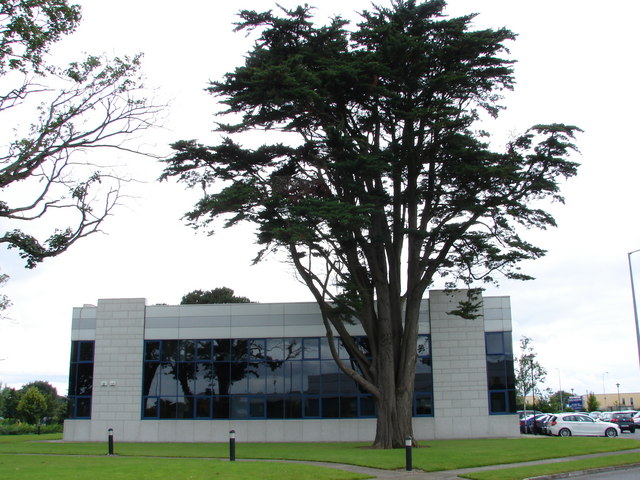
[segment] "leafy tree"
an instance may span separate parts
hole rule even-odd
[[[43,416],[44,416],[47,410],[47,403],[44,395],[35,387],[30,387],[23,393],[17,406],[17,412],[27,423],[32,424],[39,425]]]
[[[284,250],[320,307],[334,358],[341,369],[375,398],[377,415],[376,447],[403,447],[405,436],[412,436],[412,407],[419,309],[424,293],[437,279],[444,278],[450,287],[494,280],[500,275],[516,279],[531,278],[518,270],[519,261],[541,257],[546,252],[521,238],[522,228],[543,228],[556,225],[552,216],[540,207],[540,199],[562,200],[558,180],[575,175],[578,165],[568,160],[577,128],[558,124],[538,125],[511,141],[504,152],[492,151],[478,123],[483,113],[495,116],[500,110],[500,92],[513,86],[512,60],[503,57],[514,34],[507,29],[471,30],[472,14],[457,18],[444,17],[444,0],[393,0],[391,7],[373,6],[355,28],[338,16],[322,27],[314,25],[310,6],[276,12],[241,11],[237,30],[256,32],[257,41],[243,64],[207,89],[228,107],[218,128],[227,135],[219,145],[209,147],[192,140],[174,143],[175,156],[167,160],[162,179],[173,177],[191,187],[205,188],[203,197],[185,217],[193,226],[210,228],[221,218],[227,228],[245,220],[257,226],[257,241],[262,247],[255,261],[274,250]],[[363,352],[346,327],[352,322],[360,323],[368,339],[371,352]],[[271,142],[257,148],[243,147],[237,139],[252,131]],[[356,368],[339,360],[335,346],[336,334],[350,354]],[[454,312],[472,319],[478,304],[473,296]]]
[[[526,399],[527,395],[542,397],[542,392],[539,387],[545,380],[547,373],[546,369],[540,365],[537,359],[537,354],[533,347],[531,338],[524,336],[520,338],[520,355],[516,358],[515,367],[516,387]],[[531,408],[536,408],[534,404]]]
[[[24,395],[31,387],[38,389],[45,399],[46,403],[46,409],[42,416],[48,418],[57,423],[61,423],[66,415],[67,402],[65,397],[59,396],[56,388],[46,381],[34,381],[24,385],[19,391]]]
[[[232,303],[252,303],[247,297],[237,296],[234,295],[234,290],[227,287],[220,287],[212,290],[205,291],[199,290],[195,290],[186,294],[182,297],[181,304],[209,304]]]
[[[17,409],[18,403],[20,399],[20,392],[13,388],[6,386],[0,391],[0,416],[6,418],[18,418],[18,413]]]
[[[104,219],[111,213],[119,198],[123,179],[87,160],[88,152],[105,147],[130,151],[123,142],[129,135],[149,128],[158,109],[144,98],[139,74],[140,56],[109,59],[92,55],[63,68],[45,64],[45,54],[52,43],[74,30],[80,19],[79,7],[69,5],[66,0],[11,0],[2,2],[0,9],[0,123],[14,128],[5,130],[0,140],[0,188],[2,192],[0,211],[3,228],[0,232],[0,244],[16,249],[25,260],[27,268],[33,268],[45,258],[59,255],[80,239],[99,230]],[[45,239],[23,230],[21,226],[29,222],[34,231],[41,231],[45,221],[59,225]],[[31,125],[20,125],[23,118],[30,118]]]
[[[587,403],[586,408],[588,412],[599,411],[601,407],[599,402],[597,399],[596,395],[592,392],[590,392],[587,397]]]

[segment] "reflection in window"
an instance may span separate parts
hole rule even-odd
[[[91,404],[93,388],[94,348],[94,341],[72,341],[69,379],[68,397],[69,403],[69,418],[91,418]]]
[[[489,410],[490,414],[504,414],[516,412],[515,378],[513,360],[513,356],[511,332],[490,332],[485,334],[487,381],[489,400]]]
[[[375,400],[338,367],[332,358],[326,337],[304,338],[172,340],[150,340],[145,342],[142,418],[169,419],[336,418],[375,417]],[[420,335],[417,346],[418,355],[415,386],[417,406],[413,409],[416,415],[432,415],[432,374],[429,336]],[[358,369],[339,339],[335,339],[339,355],[351,368]],[[368,341],[365,337],[354,337],[354,346],[366,356],[371,356]]]

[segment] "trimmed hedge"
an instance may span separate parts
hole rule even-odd
[[[0,421],[0,435],[11,435],[34,434],[38,434],[38,427],[35,425],[31,425],[23,423],[19,423],[5,420],[6,421]],[[63,429],[63,425],[59,424],[55,424],[51,425],[40,425],[40,434],[51,433],[62,433]]]

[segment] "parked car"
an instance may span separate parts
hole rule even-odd
[[[549,435],[549,424],[551,420],[552,414],[545,414],[540,416],[540,417],[536,419],[535,426],[532,430],[533,434]]]
[[[618,436],[621,432],[620,428],[617,424],[603,421],[597,421],[587,415],[572,413],[563,413],[559,414],[553,414],[548,425],[548,430],[551,435],[565,436],[601,436],[614,437]]]
[[[588,414],[592,419],[599,420],[602,418],[602,412],[597,411],[593,411]]]
[[[538,422],[544,417],[546,417],[546,414],[529,415],[520,420],[520,429],[521,433],[538,433]]]
[[[636,426],[636,428],[640,428],[640,412],[636,412],[632,417]]]
[[[636,429],[636,425],[635,425],[633,417],[630,413],[616,413],[618,412],[612,414],[611,419],[610,417],[609,422],[617,424],[620,428],[621,431],[629,431],[630,433],[634,433]]]

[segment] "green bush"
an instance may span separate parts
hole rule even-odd
[[[25,423],[19,422],[14,419],[6,419],[0,421],[0,435],[13,435],[34,434],[38,434],[38,427],[35,425],[30,425]],[[63,429],[61,424],[54,424],[50,425],[40,425],[40,434],[51,433],[61,433]]]

